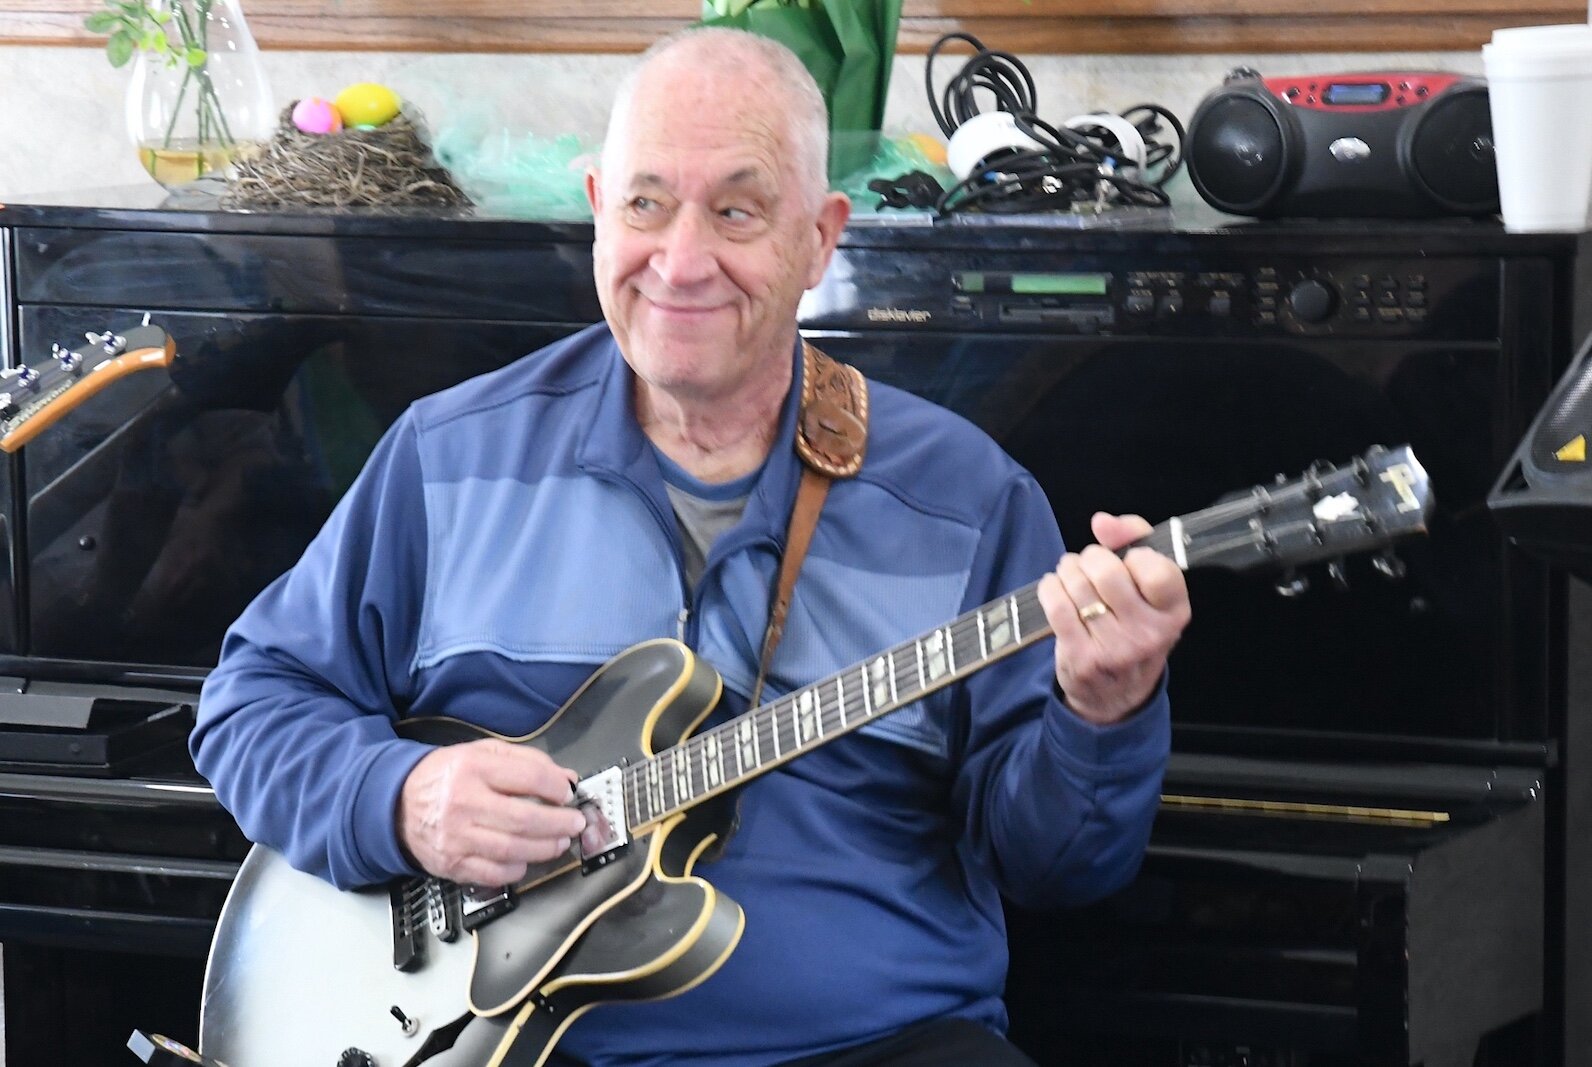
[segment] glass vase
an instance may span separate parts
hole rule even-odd
[[[151,5],[164,32],[164,42],[137,52],[127,98],[127,123],[144,168],[165,187],[173,188],[213,172],[222,172],[231,161],[256,150],[271,137],[277,118],[258,49],[236,0],[157,0]]]

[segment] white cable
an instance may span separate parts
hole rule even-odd
[[[1147,149],[1142,135],[1134,124],[1121,116],[1106,112],[1096,112],[1077,116],[1064,122],[1064,127],[1075,130],[1092,126],[1106,128],[1116,137],[1123,155],[1130,160],[1138,172],[1142,172],[1147,163]],[[1127,177],[1138,178],[1137,173]]]
[[[1042,144],[1018,128],[1011,113],[1002,111],[994,111],[974,115],[955,129],[947,145],[947,165],[958,180],[963,180],[976,171],[985,169],[984,164],[1007,152],[1019,151],[1044,150]]]

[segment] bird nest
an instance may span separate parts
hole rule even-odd
[[[308,134],[292,124],[293,103],[282,111],[276,133],[260,152],[235,160],[221,202],[227,208],[296,205],[329,206],[467,206],[471,201],[434,157],[418,125],[402,112],[380,127],[369,129],[348,128],[332,134]]]

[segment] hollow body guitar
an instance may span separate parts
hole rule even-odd
[[[485,889],[420,877],[359,891],[340,891],[260,845],[247,856],[220,917],[206,973],[199,1051],[227,1067],[421,1067],[537,1067],[570,1023],[595,1004],[677,995],[713,975],[733,950],[745,925],[741,908],[692,871],[704,853],[729,831],[733,788],[1050,635],[1034,583],[831,676],[698,733],[722,691],[718,674],[677,641],[659,640],[636,645],[602,666],[543,728],[515,742],[538,747],[582,776],[575,793],[591,827],[563,858],[534,868],[515,886]],[[1208,565],[1240,570],[1310,563],[1383,546],[1425,528],[1432,501],[1425,473],[1407,448],[1375,449],[1341,468],[1319,466],[1297,481],[1237,493],[1209,509],[1164,522],[1140,542],[1188,568]],[[432,718],[401,722],[399,733],[430,744],[454,744],[496,735],[457,720]],[[1396,571],[1396,561],[1386,556],[1378,570]]]

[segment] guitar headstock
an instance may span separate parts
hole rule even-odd
[[[0,371],[0,451],[13,452],[38,436],[43,430],[111,382],[135,371],[157,367],[169,367],[176,354],[174,340],[160,327],[146,323],[122,332],[85,333],[85,343],[70,349],[56,343],[50,357],[35,364]]]
[[[1201,565],[1239,571],[1261,568],[1285,568],[1382,548],[1403,537],[1425,532],[1434,501],[1427,475],[1407,445],[1389,449],[1378,446],[1340,467],[1317,464],[1299,478],[1232,494],[1210,508],[1171,521],[1157,528],[1157,535],[1164,529],[1173,542],[1171,553],[1186,569]]]

